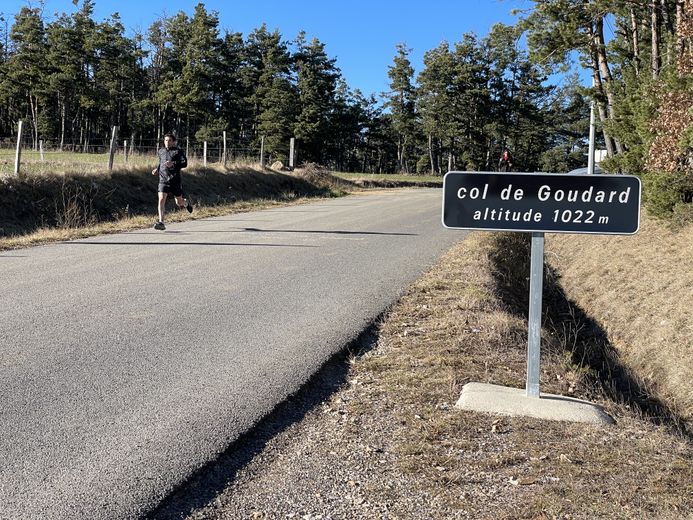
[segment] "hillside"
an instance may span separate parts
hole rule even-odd
[[[0,250],[22,247],[48,242],[149,227],[156,221],[157,184],[145,159],[140,159],[141,165],[126,167],[107,175],[99,166],[86,171],[84,165],[72,162],[53,163],[56,173],[39,172],[18,176],[0,175]],[[316,165],[309,164],[292,172],[264,169],[257,165],[235,165],[226,169],[218,165],[207,167],[195,163],[184,172],[184,187],[195,209],[192,215],[174,211],[173,202],[168,202],[167,221],[176,221],[221,215],[283,204],[296,204],[322,197],[336,197],[367,188],[417,186],[441,186],[442,178],[410,176],[336,175]]]

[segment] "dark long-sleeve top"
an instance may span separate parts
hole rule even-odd
[[[167,183],[177,176],[180,176],[181,169],[187,167],[187,158],[183,150],[175,146],[168,149],[164,147],[158,150],[158,154],[159,160],[158,171],[161,182]],[[168,169],[165,165],[167,161],[172,161],[175,165]]]

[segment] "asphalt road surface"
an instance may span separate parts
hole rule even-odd
[[[86,519],[137,518],[147,513],[195,471],[220,453],[301,385],[328,359],[355,338],[448,248],[465,236],[463,232],[444,229],[441,224],[441,189],[423,189],[380,192],[282,208],[172,224],[165,231],[143,230],[0,253],[0,519]]]

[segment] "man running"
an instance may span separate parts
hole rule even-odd
[[[190,214],[194,210],[189,200],[184,199],[183,195],[181,173],[181,169],[187,167],[187,158],[183,150],[176,146],[176,139],[173,134],[167,133],[164,137],[164,147],[158,151],[159,161],[159,165],[152,170],[152,175],[159,175],[158,196],[158,211],[159,221],[155,224],[154,229],[161,230],[165,230],[164,219],[166,201],[169,193],[174,196],[176,204],[179,208],[185,207]]]

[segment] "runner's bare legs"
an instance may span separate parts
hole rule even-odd
[[[158,192],[158,208],[159,222],[163,223],[164,221],[165,207],[168,193],[164,192]]]

